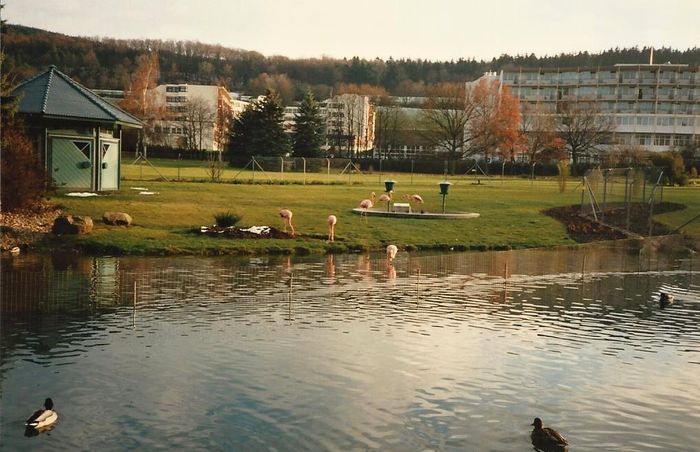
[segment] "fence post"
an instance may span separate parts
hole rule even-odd
[[[603,173],[604,181],[604,187],[602,204],[601,215],[601,221],[603,221],[604,223],[605,217],[606,206],[607,194],[607,187],[608,179],[610,172],[609,168]]]
[[[414,161],[415,160],[411,159],[411,185],[413,185],[414,165]]]
[[[306,160],[303,156],[302,158],[303,164],[303,185],[307,184],[306,183]]]
[[[330,167],[331,163],[329,158],[326,158],[327,164],[327,179],[329,183],[330,181]]]
[[[382,160],[380,156],[379,161],[379,181],[381,184],[382,176]]]
[[[631,203],[632,193],[631,186],[629,183],[629,176],[630,168],[626,172],[626,193],[625,191],[627,209],[626,224],[626,230],[630,232],[630,225]]]
[[[284,157],[280,157],[281,163],[280,171],[281,173],[281,180],[284,181]]]

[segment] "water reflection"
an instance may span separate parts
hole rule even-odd
[[[700,291],[696,260],[614,246],[609,248],[440,254],[401,253],[391,266],[383,254],[300,258],[285,256],[234,258],[85,258],[69,255],[51,259],[29,256],[2,262],[2,355],[0,357],[3,445],[10,449],[22,448],[22,418],[38,390],[60,402],[63,422],[50,434],[30,439],[39,447],[110,449],[168,447],[234,449],[531,450],[529,425],[536,416],[553,422],[564,432],[575,450],[686,450],[699,442],[696,375],[700,367]],[[675,294],[675,303],[662,311],[657,304],[660,292]]]

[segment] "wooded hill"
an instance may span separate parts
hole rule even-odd
[[[53,65],[90,88],[113,89],[124,89],[136,68],[138,56],[151,51],[158,51],[160,66],[160,81],[165,83],[222,84],[230,90],[256,94],[263,93],[266,87],[274,87],[286,102],[302,98],[306,89],[312,89],[319,99],[325,97],[340,84],[373,85],[397,96],[419,96],[425,93],[425,86],[440,82],[474,80],[486,71],[517,67],[564,67],[609,66],[618,63],[644,64],[649,60],[649,48],[617,48],[594,54],[586,52],[539,57],[534,55],[502,55],[489,61],[479,61],[467,58],[447,61],[434,61],[419,59],[378,59],[368,60],[355,57],[348,59],[319,58],[293,59],[282,56],[266,56],[257,52],[191,41],[155,40],[76,37],[18,25],[4,24],[2,31],[2,44],[6,57],[2,70],[19,81]],[[700,47],[685,50],[662,48],[654,50],[654,61],[700,65]],[[470,51],[465,43],[465,54]]]

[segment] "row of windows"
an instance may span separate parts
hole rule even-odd
[[[532,82],[555,83],[593,83],[597,82],[608,83],[617,83],[654,82],[658,81],[664,83],[687,82],[700,81],[700,77],[694,72],[662,71],[658,72],[655,70],[648,71],[644,70],[641,71],[615,71],[593,72],[584,71],[580,72],[541,73],[534,72],[512,73],[504,73],[504,81],[516,84]]]
[[[188,100],[189,99],[185,96],[166,96],[166,102],[173,103],[187,102]]]
[[[666,117],[646,116],[618,116],[614,118],[617,125],[647,125],[670,126],[674,125],[683,127],[694,126],[695,122],[695,117],[672,117],[664,116]]]
[[[616,144],[648,146],[671,146],[682,147],[688,145],[691,141],[691,135],[649,134],[617,134],[614,140]]]
[[[158,133],[172,134],[176,134],[180,135],[184,133],[184,129],[181,127],[167,127],[155,126],[155,132]]]
[[[187,92],[187,85],[178,85],[174,86],[170,85],[171,86],[166,86],[166,92]]]
[[[700,114],[700,103],[690,104],[677,104],[666,102],[661,102],[657,103],[651,102],[598,102],[592,105],[601,112],[610,113],[645,113],[668,114]],[[537,104],[537,109],[543,112],[553,113],[557,112],[561,113],[568,104],[564,102],[543,102]],[[585,105],[579,102],[578,104],[581,108],[585,108]]]
[[[621,86],[617,87],[609,86],[600,87],[588,86],[582,87],[561,87],[557,88],[553,87],[514,87],[513,94],[521,98],[538,97],[547,100],[554,100],[569,96],[584,98],[596,98],[611,97],[655,100],[657,97],[662,98],[670,98],[680,100],[694,100],[700,98],[700,87],[696,88],[687,88],[661,87],[657,89],[653,87],[641,87],[643,88]]]
[[[175,113],[175,112],[179,113],[183,113],[187,112],[187,107],[185,106],[167,106],[166,108],[168,112]]]

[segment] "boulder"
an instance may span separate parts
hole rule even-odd
[[[81,216],[61,215],[55,219],[52,229],[52,233],[56,235],[65,235],[70,234],[74,235],[85,234],[89,234],[93,228],[93,222],[90,216]]]
[[[112,225],[127,226],[131,225],[132,221],[132,217],[126,213],[120,212],[105,212],[102,217],[102,219],[105,224]]]

